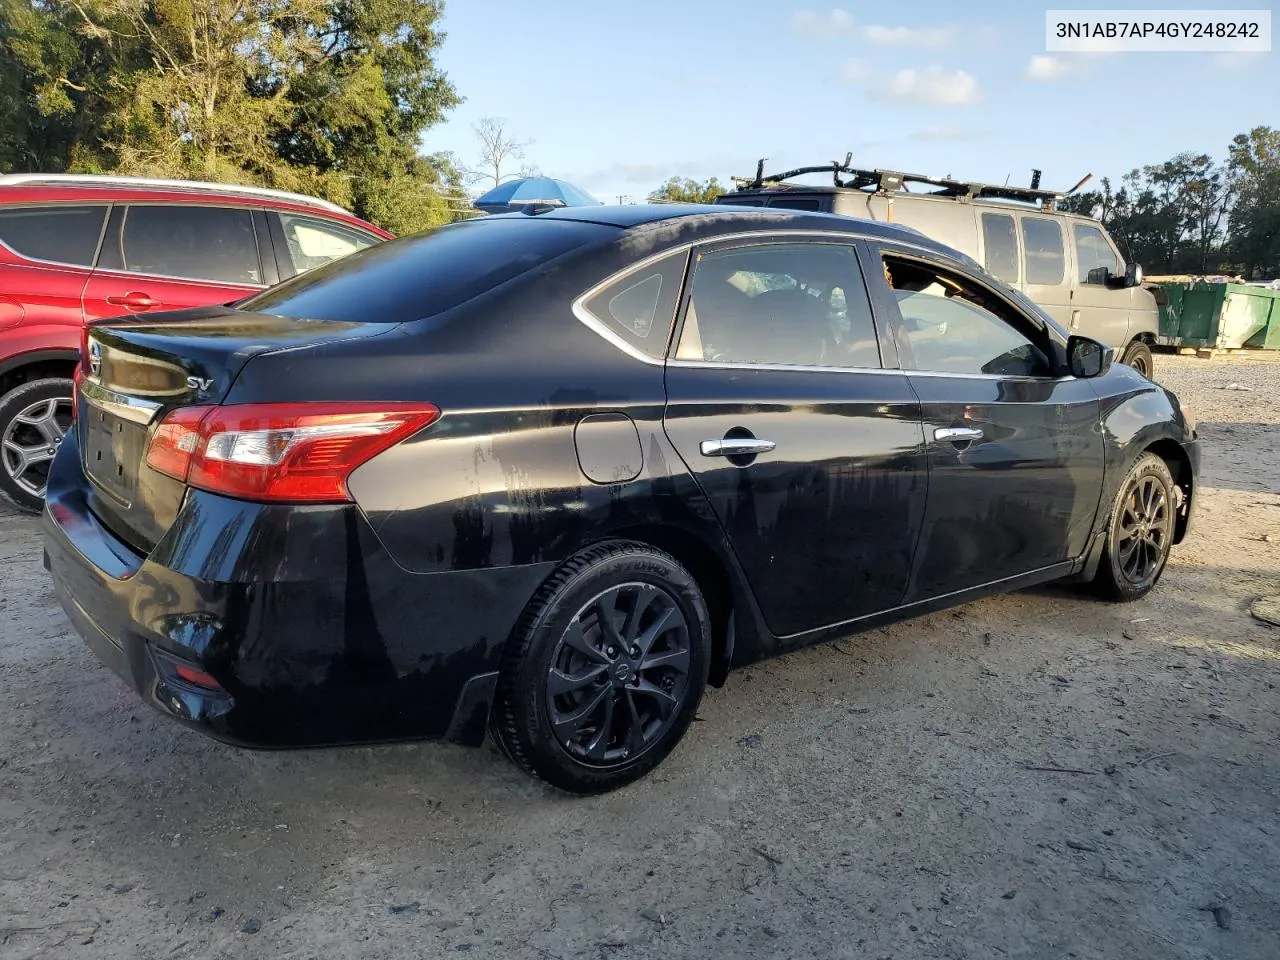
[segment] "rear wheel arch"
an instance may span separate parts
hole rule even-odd
[[[65,349],[45,349],[20,354],[0,361],[0,397],[22,384],[41,379],[71,379],[79,360],[79,351]]]

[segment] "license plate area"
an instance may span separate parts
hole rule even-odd
[[[119,417],[91,403],[84,403],[81,410],[81,440],[86,474],[100,490],[125,507],[130,506],[136,490],[138,470],[144,451],[147,430],[144,426]]]

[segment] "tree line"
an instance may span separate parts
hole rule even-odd
[[[463,176],[451,156],[420,154],[420,136],[462,100],[435,60],[444,35],[439,28],[443,0],[188,0],[0,0],[0,172],[118,173],[256,184],[315,195],[338,203],[397,233],[413,232],[453,218]]]
[[[1127,259],[1141,264],[1148,274],[1234,274],[1251,278],[1280,276],[1280,130],[1262,125],[1233,138],[1223,161],[1204,153],[1183,152],[1165,161],[1133,169],[1117,181],[1101,176],[1097,188],[1072,194],[1059,205],[1061,209],[1101,219]],[[650,193],[650,201],[707,203],[727,191],[716,178],[704,181],[674,176]]]
[[[1261,125],[1234,137],[1222,162],[1204,153],[1182,152],[1166,161],[1133,169],[1116,182],[1104,176],[1096,189],[1068,196],[1062,208],[1096,217],[1102,221],[1128,259],[1139,262],[1148,274],[1204,274],[1227,273],[1252,278],[1280,276],[1280,130]]]

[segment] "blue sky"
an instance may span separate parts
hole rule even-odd
[[[526,157],[546,174],[570,180],[608,202],[642,196],[671,175],[722,178],[753,173],[757,157],[769,157],[769,170],[828,162],[852,150],[856,164],[999,182],[1026,183],[1033,166],[1044,170],[1043,186],[1066,189],[1087,173],[1113,176],[1189,149],[1224,156],[1231,136],[1257,125],[1280,125],[1280,69],[1276,53],[1226,55],[1198,53],[1045,54],[1045,5],[1008,2],[882,4],[848,3],[835,7],[700,0],[629,2],[554,0],[537,9],[513,0],[447,0],[440,63],[467,101],[422,140],[425,151],[451,150],[467,163],[476,161],[475,120],[502,116],[515,137],[533,140]],[[1216,5],[1165,1],[1161,7],[1205,9]],[[1264,6],[1247,0],[1216,9]]]

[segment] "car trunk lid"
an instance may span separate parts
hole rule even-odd
[[[187,488],[184,483],[151,469],[146,463],[147,443],[157,424],[176,407],[216,405],[226,397],[238,374],[251,358],[265,353],[387,333],[394,324],[307,320],[240,312],[225,306],[93,324],[87,332],[88,369],[79,390],[76,428],[84,471],[90,482],[89,505],[106,527],[138,551],[148,553],[176,518]]]

